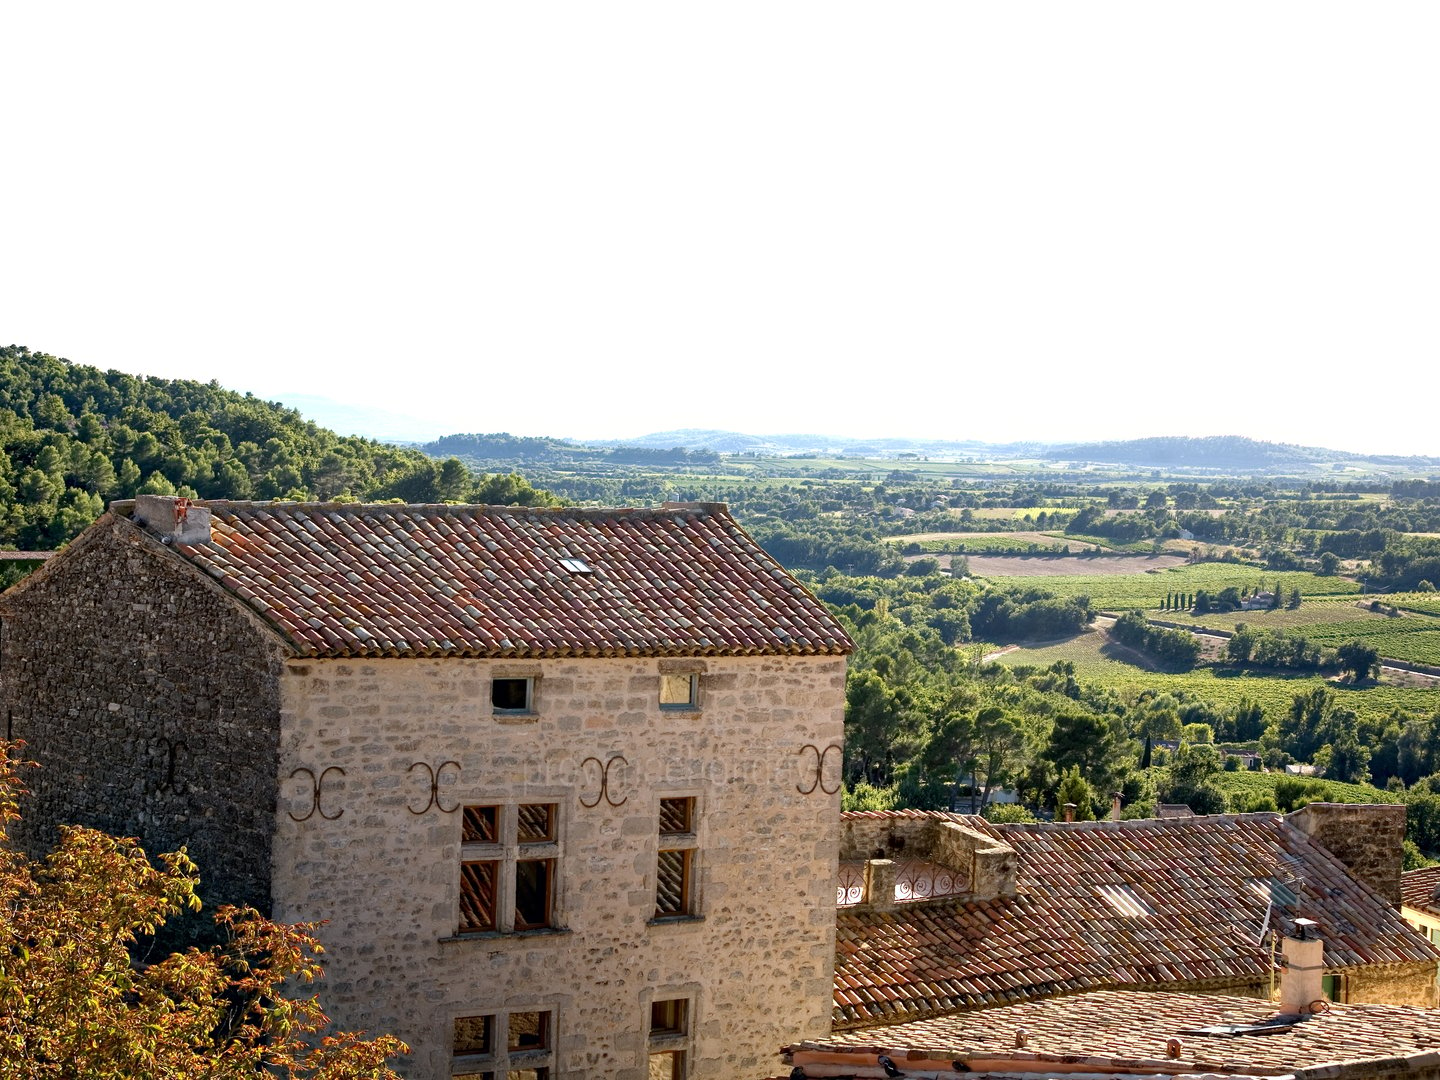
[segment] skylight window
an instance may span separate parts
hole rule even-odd
[[[1097,888],[1097,892],[1121,915],[1132,918],[1143,918],[1153,914],[1153,910],[1128,885],[1106,885]]]
[[[573,574],[578,574],[585,575],[594,573],[593,568],[583,560],[578,558],[568,557],[559,560],[561,566],[569,572]]]

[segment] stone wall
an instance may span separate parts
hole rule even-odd
[[[54,844],[60,824],[81,824],[140,839],[152,855],[185,845],[199,866],[206,903],[237,902],[268,909],[270,845],[277,794],[274,764],[278,744],[280,641],[172,552],[133,526],[108,517],[1,600],[0,711],[8,736],[25,740],[24,755],[42,766],[25,774],[31,794],[22,801],[21,842],[36,855]]]
[[[1366,883],[1397,907],[1401,900],[1400,877],[1402,871],[1406,810],[1404,805],[1311,803],[1287,816],[1286,820],[1329,851],[1345,864],[1353,877]]]
[[[920,859],[952,870],[963,876],[965,893],[945,896],[943,900],[953,903],[959,894],[967,901],[1015,895],[1018,858],[1013,848],[1002,840],[936,814],[913,811],[846,813],[841,822],[840,859],[844,861],[887,862]],[[874,890],[867,885],[862,905],[886,909],[895,906],[884,885]],[[878,870],[893,887],[895,866]],[[878,873],[873,864],[867,873]]]
[[[781,1044],[828,1034],[831,1013],[844,659],[756,657],[658,661],[654,659],[291,661],[282,680],[283,718],[274,868],[276,915],[287,920],[326,919],[327,1009],[340,1025],[396,1033],[416,1049],[401,1071],[428,1080],[449,1076],[455,1019],[541,1009],[555,1013],[553,1076],[645,1080],[650,1001],[678,997],[690,1001],[688,1032],[681,1038],[694,1080],[772,1075]],[[553,803],[559,807],[554,931],[458,934],[463,806]],[[660,798],[695,798],[695,918],[654,921]],[[535,678],[534,715],[494,715],[489,686],[494,677]],[[660,709],[660,674],[678,665],[700,672],[699,709]]]
[[[1345,1000],[1350,1003],[1372,1003],[1419,1006],[1433,1009],[1437,1004],[1437,965],[1432,962],[1401,964],[1378,964],[1358,966],[1342,970],[1346,977]]]

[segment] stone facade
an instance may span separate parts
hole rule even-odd
[[[454,1020],[510,1010],[549,1010],[553,1018],[552,1076],[645,1078],[651,1000],[685,999],[690,1019],[681,1043],[694,1079],[769,1075],[778,1047],[802,1031],[815,1038],[829,1031],[838,830],[839,752],[842,729],[844,658],[756,657],[686,661],[639,659],[306,661],[289,664],[282,684],[283,724],[274,880],[277,918],[330,921],[320,932],[327,949],[327,1006],[341,1025],[393,1032],[423,1050],[405,1068],[412,1077],[448,1077]],[[554,803],[558,816],[553,930],[458,935],[464,806]],[[694,917],[656,921],[657,819],[661,797],[694,798]],[[699,669],[699,709],[659,708],[661,664]],[[534,678],[534,716],[495,716],[490,704],[492,677]]]
[[[1368,804],[1311,803],[1287,816],[1286,820],[1345,863],[1352,876],[1368,885],[1392,904],[1400,905],[1406,813],[1404,805]]]
[[[24,816],[17,839],[35,855],[52,848],[61,824],[79,824],[140,838],[151,854],[186,846],[202,866],[202,895],[208,903],[228,902],[270,907],[269,862],[278,790],[274,767],[278,750],[283,647],[276,637],[154,539],[133,528],[104,520],[5,598],[0,671],[0,704],[8,737],[25,741],[24,755],[41,766],[24,774],[31,793],[22,804]]]
[[[570,656],[530,660],[407,656],[367,659],[301,656],[292,639],[193,563],[160,528],[208,516],[168,501],[133,520],[109,514],[4,599],[0,689],[7,730],[43,766],[30,775],[25,842],[40,851],[68,821],[140,838],[152,853],[185,845],[199,866],[206,902],[248,902],[281,920],[323,922],[326,1009],[339,1026],[397,1034],[414,1048],[398,1071],[415,1080],[440,1080],[456,1072],[647,1080],[665,1052],[687,1080],[770,1075],[779,1045],[828,1033],[832,994],[845,660],[844,653],[719,655]],[[540,843],[522,843],[524,823],[539,807],[550,822]],[[498,707],[497,680],[521,695]],[[477,903],[495,925],[476,925]],[[462,1034],[472,1053],[455,1057]]]

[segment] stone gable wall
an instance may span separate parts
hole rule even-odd
[[[684,995],[693,1002],[688,1046],[692,1080],[774,1075],[781,1044],[828,1034],[832,999],[844,672],[843,658],[758,658],[654,659],[291,661],[283,681],[284,718],[274,871],[277,916],[289,920],[326,919],[326,1007],[341,1026],[395,1032],[416,1050],[401,1067],[406,1076],[430,1080],[450,1076],[454,1019],[512,1008],[556,1010],[555,1076],[646,1080],[649,1001]],[[560,845],[555,932],[457,935],[462,807],[495,802],[557,802]],[[698,919],[654,924],[659,798],[690,795],[700,800],[696,838]],[[535,717],[493,716],[488,689],[495,676],[536,676]],[[660,672],[701,670],[699,710],[660,710]]]
[[[205,901],[246,903],[268,910],[270,845],[277,792],[274,765],[278,745],[280,646],[277,640],[171,554],[127,523],[105,520],[4,601],[3,643],[0,647],[0,719],[11,737],[25,740],[24,756],[41,765],[24,776],[31,793],[22,802],[21,844],[37,855],[53,846],[61,824],[81,824],[119,835],[139,837],[151,855],[185,846],[199,867]]]
[[[1400,879],[1402,870],[1406,811],[1404,805],[1312,803],[1286,816],[1286,821],[1298,828],[1344,863],[1353,877],[1364,882],[1397,907],[1401,901]]]

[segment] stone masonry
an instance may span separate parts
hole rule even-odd
[[[508,1008],[553,1010],[559,1033],[553,1076],[646,1078],[646,1027],[651,999],[682,997],[690,1000],[690,1077],[769,1076],[777,1048],[802,1029],[814,1038],[829,1032],[838,828],[838,752],[842,732],[843,658],[705,658],[698,711],[660,710],[659,664],[655,659],[291,662],[282,684],[284,727],[274,885],[277,917],[287,920],[327,919],[327,1000],[338,1023],[394,1033],[428,1051],[407,1067],[415,1077],[447,1077],[453,1019]],[[462,806],[499,800],[559,804],[559,858],[554,931],[457,936]],[[654,922],[658,800],[665,795],[697,798],[696,918]],[[535,677],[536,716],[525,720],[491,715],[488,680],[497,675]],[[330,771],[316,802],[311,777]]]
[[[92,529],[5,598],[3,644],[0,654],[0,702],[7,737],[25,740],[24,756],[41,766],[24,774],[29,790],[18,840],[35,855],[50,850],[62,824],[79,824],[139,838],[152,855],[186,846],[202,866],[202,895],[208,903],[246,903],[268,911],[270,900],[269,865],[277,792],[274,764],[279,744],[281,643],[214,586],[178,563],[157,541],[137,530],[112,521]]]
[[[139,837],[152,854],[184,845],[199,866],[205,903],[247,902],[283,921],[317,921],[326,951],[322,1001],[338,1026],[400,1035],[414,1050],[397,1068],[412,1080],[440,1080],[460,1072],[647,1080],[672,1051],[686,1080],[719,1080],[772,1075],[780,1045],[829,1033],[832,992],[846,639],[812,654],[762,642],[740,655],[697,655],[661,645],[635,647],[636,656],[308,656],[275,613],[291,600],[236,591],[222,569],[195,566],[210,511],[170,499],[142,506],[118,505],[0,604],[0,700],[7,731],[41,767],[30,774],[23,841],[38,853],[70,822]],[[779,570],[751,561],[758,583],[733,606],[745,635],[812,633],[829,614]],[[552,868],[543,924],[518,931],[521,864],[516,821],[537,806],[553,808],[553,837],[542,846]],[[475,904],[473,817],[493,812],[505,833],[493,845],[495,928],[466,927],[461,904]],[[660,881],[661,850],[688,852],[684,908],[657,913],[657,893],[670,903],[673,872]],[[675,589],[696,558],[675,553],[669,571],[642,554],[658,587]],[[253,553],[269,540],[232,515],[227,550]],[[496,680],[523,680],[530,690],[524,708],[498,705]],[[276,571],[274,579],[320,595],[330,585],[320,569],[312,581]],[[581,544],[597,511],[559,522]],[[787,605],[768,626],[743,606],[749,602]],[[687,831],[659,824],[681,801],[691,812]],[[725,540],[710,510],[704,560]],[[590,558],[608,560],[615,512]],[[448,519],[444,507],[426,519],[448,545]],[[735,592],[733,580],[709,588],[697,605]],[[627,580],[618,561],[597,587]],[[603,631],[628,625],[605,609]],[[540,1035],[524,1025],[546,1016]]]

